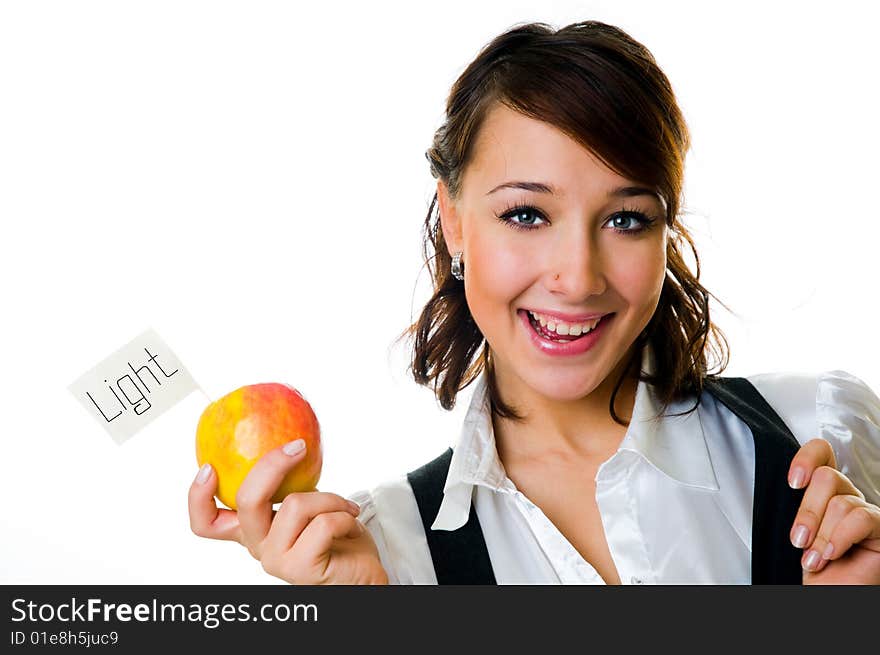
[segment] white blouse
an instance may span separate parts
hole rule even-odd
[[[596,498],[611,556],[623,584],[750,584],[752,511],[754,484],[754,440],[749,427],[707,392],[697,410],[685,416],[649,421],[660,409],[649,385],[639,381],[630,426],[616,453],[600,466],[596,475]],[[473,500],[497,584],[605,584],[602,578],[543,513],[508,478],[496,450],[485,379],[484,373],[474,382],[474,392],[452,456],[441,505],[431,529],[454,530],[465,524]],[[870,503],[880,504],[880,399],[864,382],[842,370],[817,374],[766,373],[747,377],[786,423],[800,444],[820,436],[831,443],[839,470],[852,481]],[[360,490],[348,496],[362,507],[359,517],[372,534],[391,584],[438,584],[414,494],[404,474],[368,490]],[[653,357],[648,347],[644,349],[642,368],[653,373]],[[670,406],[668,413],[678,413],[693,407],[693,399]]]

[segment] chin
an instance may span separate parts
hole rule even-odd
[[[579,400],[593,392],[601,382],[592,378],[587,371],[573,371],[567,374],[562,374],[557,370],[551,370],[545,375],[537,376],[533,375],[526,379],[528,385],[533,391],[551,399],[562,402]]]

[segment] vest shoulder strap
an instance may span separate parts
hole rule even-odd
[[[451,447],[442,454],[430,462],[407,474],[417,502],[438,582],[442,585],[457,585],[496,584],[495,578],[484,537],[472,502],[467,522],[455,531],[432,530],[431,526],[439,510],[443,497],[443,491],[453,451]]]
[[[802,551],[791,544],[789,536],[805,490],[794,490],[787,484],[787,472],[800,445],[784,422],[766,400],[746,378],[722,377],[707,381],[706,385],[711,394],[748,425],[752,432],[755,445],[755,473],[752,538],[752,584],[802,584],[803,574],[801,563]]]

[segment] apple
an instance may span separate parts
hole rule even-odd
[[[212,465],[218,477],[217,498],[229,508],[236,510],[236,494],[242,482],[255,463],[267,452],[299,438],[305,439],[306,455],[286,475],[272,499],[272,503],[280,503],[289,493],[315,491],[322,467],[322,447],[318,420],[310,405],[298,391],[289,385],[280,383],[261,383],[243,386],[209,404],[201,414],[196,431],[196,457],[200,468],[206,462]]]

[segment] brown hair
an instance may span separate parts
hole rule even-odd
[[[667,271],[656,312],[634,345],[633,354],[612,393],[609,410],[615,423],[629,425],[614,412],[614,400],[625,377],[638,362],[644,345],[650,343],[657,363],[653,377],[639,371],[639,380],[654,385],[664,413],[670,403],[695,394],[697,408],[707,373],[706,351],[710,349],[722,361],[717,376],[728,365],[728,345],[722,332],[709,319],[709,292],[699,283],[700,263],[693,240],[678,218],[683,182],[684,158],[690,144],[689,132],[670,85],[649,51],[621,29],[596,20],[571,24],[557,31],[544,23],[517,24],[487,44],[454,83],[447,100],[446,116],[427,153],[432,175],[445,183],[453,200],[460,193],[463,174],[472,156],[473,144],[490,107],[499,102],[527,116],[551,124],[593,152],[606,165],[619,174],[657,189],[667,205],[665,221],[671,232],[667,244]],[[462,283],[450,274],[451,258],[443,237],[435,192],[423,226],[423,254],[430,271],[434,291],[418,319],[397,338],[415,337],[410,371],[418,384],[432,387],[443,409],[453,409],[457,392],[470,384],[485,366],[492,413],[517,421],[524,418],[500,399],[488,344],[471,315]],[[680,247],[684,241],[693,250],[697,274],[690,272]]]

